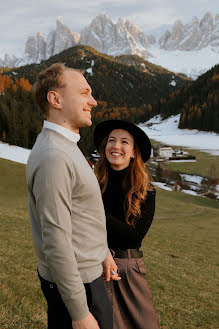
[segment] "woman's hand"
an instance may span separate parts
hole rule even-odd
[[[118,276],[118,268],[111,254],[109,254],[105,259],[102,264],[103,266],[103,272],[102,277],[105,282],[108,281],[113,280],[118,281],[122,278]]]

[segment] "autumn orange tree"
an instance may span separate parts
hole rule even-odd
[[[32,91],[32,86],[29,81],[23,78],[13,80],[7,75],[0,75],[0,137],[3,142],[5,142],[28,148],[32,147],[35,140],[37,134],[40,130],[42,125],[42,117],[41,113],[35,103],[33,98]]]

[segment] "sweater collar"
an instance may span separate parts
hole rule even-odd
[[[110,167],[109,168],[109,177],[113,179],[117,179],[121,181],[125,176],[128,170],[128,167],[121,170],[115,170]]]
[[[54,123],[50,122],[46,120],[44,120],[44,123],[43,128],[45,128],[53,130],[59,133],[65,137],[73,142],[77,143],[80,139],[80,135],[72,131]]]

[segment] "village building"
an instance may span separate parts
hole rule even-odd
[[[154,157],[165,158],[170,159],[168,158],[172,157],[173,153],[173,148],[167,145],[159,144],[158,144],[153,147],[153,153]]]

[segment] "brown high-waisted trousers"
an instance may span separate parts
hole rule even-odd
[[[159,329],[158,318],[153,304],[152,295],[146,279],[146,270],[145,270],[143,258],[136,258],[126,259],[114,258],[115,261],[118,267],[118,272],[121,279],[120,281],[111,281],[105,283],[105,287],[109,296],[113,309],[113,329]]]

